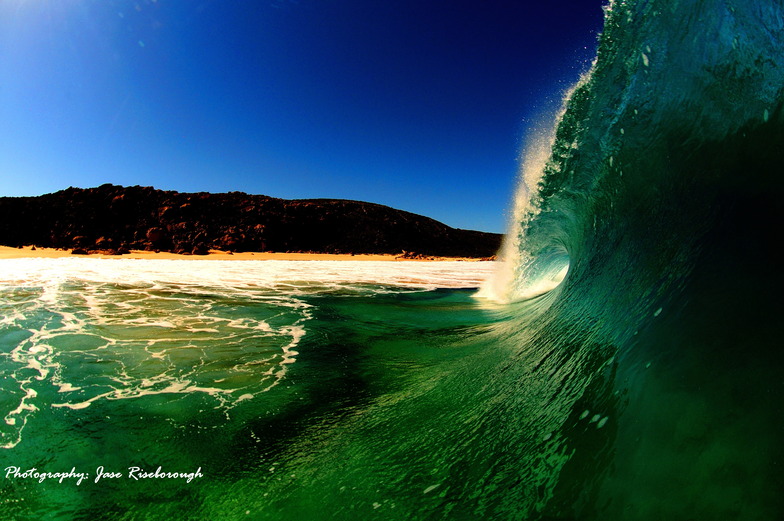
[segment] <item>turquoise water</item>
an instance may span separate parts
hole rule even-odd
[[[0,275],[2,298],[2,412],[0,462],[3,475],[0,508],[4,518],[82,519],[241,518],[319,518],[337,483],[350,490],[336,513],[352,506],[361,510],[383,500],[374,493],[361,500],[356,487],[368,488],[378,475],[332,476],[328,486],[315,479],[338,468],[312,462],[303,455],[321,444],[337,444],[321,450],[327,459],[351,457],[340,447],[356,419],[375,418],[380,403],[392,403],[425,392],[449,373],[444,369],[470,354],[460,340],[474,337],[500,317],[495,306],[479,307],[471,295],[494,268],[492,263],[458,262],[416,263],[403,262],[189,261],[72,259],[2,260]],[[370,444],[417,426],[413,416],[367,439]],[[299,499],[291,497],[293,483],[324,488]],[[157,469],[179,476],[136,479],[145,471],[154,475]]]
[[[513,222],[499,263],[274,264],[210,263],[157,264],[77,259],[2,262],[0,341],[2,357],[0,515],[10,519],[262,519],[772,520],[784,518],[783,433],[782,271],[774,251],[781,240],[784,158],[784,5],[768,0],[612,1],[594,66],[569,94],[551,135],[537,136],[526,154]],[[22,472],[89,472],[85,481],[24,478]],[[133,480],[129,466],[155,473],[158,467],[177,476]],[[120,474],[94,481],[97,467]]]

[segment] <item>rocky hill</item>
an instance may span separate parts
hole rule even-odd
[[[36,197],[0,197],[0,244],[11,246],[27,245],[71,249],[81,252],[99,251],[111,253],[122,253],[132,249],[158,250],[189,254],[204,254],[210,249],[230,251],[296,251],[326,253],[399,253],[446,256],[485,257],[494,256],[500,245],[501,235],[453,228],[430,218],[376,204],[356,201],[327,199],[287,200],[238,192],[222,193],[183,193],[157,190],[151,187],[103,185],[88,189],[72,188]]]

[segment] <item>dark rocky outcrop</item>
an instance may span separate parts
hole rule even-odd
[[[121,254],[132,249],[158,250],[189,254],[205,254],[211,249],[231,251],[295,251],[329,253],[402,253],[421,255],[483,257],[494,256],[500,245],[501,235],[452,228],[432,219],[381,205],[357,201],[325,199],[287,200],[238,192],[222,193],[182,193],[137,186],[125,187],[108,185],[88,189],[72,188],[36,197],[0,197],[0,244],[11,246],[35,245],[41,247],[76,249],[81,252],[98,251]]]

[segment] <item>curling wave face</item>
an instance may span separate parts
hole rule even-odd
[[[779,241],[784,224],[779,207],[784,194],[784,52],[784,6],[779,2],[685,1],[610,1],[596,59],[591,70],[567,96],[544,155],[535,148],[523,165],[520,196],[504,257],[506,270],[492,277],[482,292],[508,302],[528,301],[517,321],[521,332],[515,338],[524,359],[539,351],[544,361],[556,356],[560,365],[536,362],[556,375],[569,366],[561,384],[575,394],[571,406],[543,408],[541,415],[563,423],[553,436],[571,456],[562,466],[539,469],[556,483],[544,504],[528,503],[529,516],[549,518],[605,519],[706,518],[767,519],[780,517],[784,508],[774,491],[782,483],[775,469],[782,460],[780,415],[767,397],[783,393],[782,382],[771,368],[783,363],[776,324],[781,313],[782,275],[769,246]],[[609,417],[600,439],[583,431],[581,421]],[[755,433],[754,448],[742,431]],[[723,478],[711,479],[720,468],[726,471]],[[657,490],[666,490],[667,501],[657,497]]]

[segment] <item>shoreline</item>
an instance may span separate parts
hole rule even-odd
[[[377,261],[400,262],[427,262],[450,261],[477,262],[490,261],[494,258],[451,257],[426,256],[409,258],[399,254],[342,254],[287,252],[243,252],[233,253],[222,251],[212,250],[206,255],[186,255],[167,252],[157,252],[141,250],[133,250],[129,253],[118,255],[100,253],[78,254],[73,254],[71,250],[65,250],[50,248],[44,248],[0,246],[0,260],[7,259],[42,258],[68,258],[73,257],[111,259],[165,259],[188,260],[243,260],[332,261]]]

